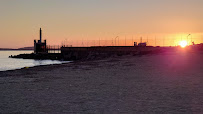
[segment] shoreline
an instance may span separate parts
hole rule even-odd
[[[38,67],[48,66],[57,65],[67,64],[72,62],[74,61],[59,61],[63,63],[57,63],[49,64],[39,65],[31,66],[27,66],[20,68],[13,69],[0,71],[1,72],[7,72],[11,71],[20,70],[31,68]]]

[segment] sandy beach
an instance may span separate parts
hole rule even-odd
[[[129,55],[123,56],[117,56],[100,60],[88,61],[81,61],[58,65],[41,66],[11,71],[0,72],[0,113],[54,113],[52,114],[61,113],[80,113],[84,114],[88,113],[98,113],[111,114],[126,113],[130,114],[135,113],[185,113],[203,113],[203,53],[194,53],[180,52],[178,53],[167,53],[138,56]]]

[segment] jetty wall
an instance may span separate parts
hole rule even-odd
[[[160,47],[144,46],[146,47],[132,46],[102,46],[100,47],[62,47],[61,50],[61,55],[64,60],[72,60],[89,59],[101,58],[108,57],[113,55],[117,55],[119,56],[123,55],[132,54],[136,55],[152,53],[156,52],[161,51],[161,49]]]

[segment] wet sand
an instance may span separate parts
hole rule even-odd
[[[133,56],[132,55],[115,57],[92,61],[83,61],[59,65],[42,66],[12,71],[0,72],[0,113],[81,113],[105,113],[109,114],[126,113],[187,113],[203,113],[203,53],[191,53],[181,52],[179,53],[168,53],[155,55]]]

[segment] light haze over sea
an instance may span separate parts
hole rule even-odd
[[[61,61],[53,60],[39,60],[25,59],[21,59],[9,58],[10,55],[15,55],[27,53],[31,53],[34,51],[0,51],[0,71],[1,71],[11,70],[18,69],[26,67],[30,67],[42,65],[56,64],[60,64],[64,62]]]

